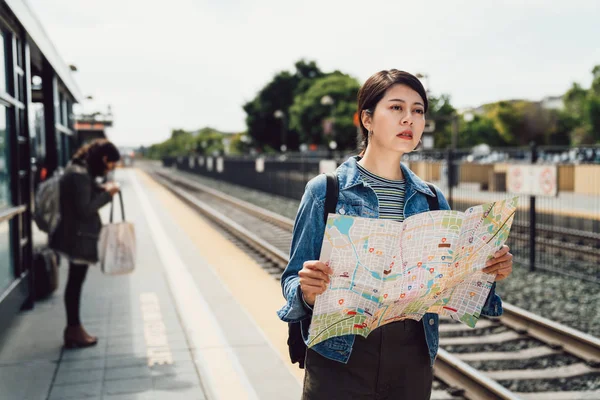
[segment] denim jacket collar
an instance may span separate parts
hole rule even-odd
[[[362,158],[359,156],[352,156],[337,169],[340,190],[345,190],[358,185],[364,185],[357,166],[358,161]],[[407,190],[413,189],[431,197],[436,197],[430,189],[427,184],[411,171],[406,165],[401,163],[401,167],[406,184]]]

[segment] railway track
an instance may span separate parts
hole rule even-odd
[[[440,350],[435,368],[435,376],[442,382],[434,382],[434,399],[557,399],[600,399],[600,340],[505,303],[503,317],[493,319],[481,319],[474,330],[449,320],[443,320],[440,326]],[[164,170],[150,170],[152,176],[179,197],[209,218],[238,240],[262,255],[268,269],[274,276],[278,276],[287,263],[294,221],[204,186],[193,180]]]
[[[544,251],[549,254],[566,255],[571,258],[583,261],[592,262],[597,261],[600,250],[600,235],[592,233],[569,230],[565,228],[555,228],[537,224],[536,227],[536,246],[539,246],[541,251]],[[513,222],[510,239],[515,239],[527,246],[529,242],[530,233],[528,224]]]

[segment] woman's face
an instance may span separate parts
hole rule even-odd
[[[105,165],[105,169],[104,174],[105,175],[112,171],[116,168],[117,164],[117,162],[108,161],[107,157],[105,156],[103,159]]]
[[[363,111],[363,123],[367,129],[373,132],[367,145],[399,152],[403,154],[413,151],[417,146],[421,138],[425,124],[425,114],[424,101],[418,93],[406,85],[398,84],[388,89],[384,96],[377,105],[371,117]]]

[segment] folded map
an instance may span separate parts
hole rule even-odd
[[[391,322],[406,319],[420,320],[426,312],[449,316],[471,327],[475,326],[496,276],[481,272],[486,262],[507,240],[517,206],[518,197],[473,207],[465,211],[432,211],[410,216],[402,222],[329,214],[319,260],[328,264],[333,270],[327,290],[316,298],[309,334],[309,347],[332,337],[351,334],[367,337],[372,330]]]

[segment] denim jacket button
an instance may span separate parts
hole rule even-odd
[[[429,320],[429,325],[433,326],[435,323],[434,319],[432,318],[430,319]]]
[[[344,207],[343,209],[342,207],[339,211],[339,214],[344,215],[345,213]]]

